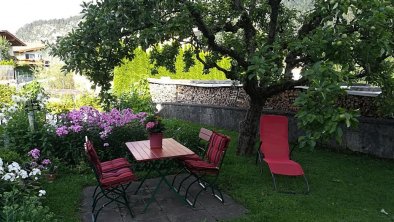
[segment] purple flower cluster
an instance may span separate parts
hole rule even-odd
[[[32,159],[30,165],[33,168],[43,169],[47,169],[48,166],[52,164],[53,163],[49,160],[51,159],[43,159],[42,162],[40,158],[41,156],[41,152],[38,148],[34,148],[28,152],[28,157],[29,155]]]
[[[45,159],[41,162],[42,164],[42,165],[46,166],[52,163],[51,162],[49,159]]]
[[[40,150],[37,148],[35,148],[31,150],[28,152],[28,155],[34,159],[35,160],[39,159],[40,155]]]
[[[136,120],[142,123],[147,115],[145,112],[143,112],[136,114],[130,109],[122,109],[124,110],[113,109],[109,112],[100,112],[94,108],[89,106],[83,106],[78,110],[74,110],[63,116],[63,125],[58,127],[56,130],[56,134],[61,137],[67,135],[72,132],[77,133],[85,130],[88,131],[92,129],[98,128],[101,139],[105,139],[111,134],[112,130],[116,127],[121,127],[131,122]]]

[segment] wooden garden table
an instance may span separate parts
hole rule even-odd
[[[172,138],[164,138],[163,141],[162,148],[150,148],[150,144],[149,140],[129,142],[125,142],[127,147],[137,162],[145,162],[148,166],[148,173],[144,177],[140,183],[135,193],[136,195],[139,190],[152,171],[158,172],[160,179],[150,199],[146,205],[145,204],[144,212],[154,200],[157,192],[160,186],[163,181],[168,187],[179,195],[171,184],[166,178],[170,169],[169,165],[171,160],[184,156],[192,155],[195,153],[189,149],[178,142]]]

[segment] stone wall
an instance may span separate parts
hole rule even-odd
[[[383,158],[387,158],[394,159],[394,120],[390,119],[378,119],[366,117],[361,117],[359,120],[359,126],[354,129],[343,129],[343,142],[339,144],[333,141],[323,145],[335,149],[347,149],[356,152],[364,153]],[[192,104],[170,103],[160,103],[160,114],[164,117],[182,119],[188,121],[194,122],[237,131],[239,128],[239,123],[244,117],[246,113],[246,108],[226,107]],[[266,110],[261,114],[267,114],[286,115],[289,119],[289,142],[296,142],[298,138],[303,133],[298,128],[294,113]]]
[[[170,118],[176,118],[203,124],[234,130],[239,130],[239,122],[244,118],[249,103],[247,96],[239,84],[235,84],[231,81],[188,81],[180,80],[176,81],[168,79],[160,80],[154,80],[150,79],[150,86],[153,102],[157,104],[161,114],[165,117]],[[367,117],[377,115],[376,99],[373,93],[364,95],[362,92],[351,92],[337,102],[342,106],[353,108],[360,108],[361,112],[364,116],[359,118],[360,123],[357,129],[344,129],[343,143],[339,144],[333,141],[324,145],[336,149],[348,149],[357,152],[365,153],[384,158],[394,159],[394,119],[379,119]],[[302,133],[297,127],[297,123],[294,115],[297,110],[293,105],[294,101],[303,89],[293,89],[271,98],[267,101],[263,113],[285,115],[289,117],[289,141],[296,141]]]

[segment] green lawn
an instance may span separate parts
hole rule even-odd
[[[256,157],[240,157],[235,155],[237,134],[234,132],[224,131],[233,138],[225,160],[220,177],[220,183],[223,190],[245,206],[250,211],[248,215],[235,221],[394,221],[394,194],[392,190],[394,186],[394,162],[375,158],[363,155],[337,153],[320,149],[313,152],[305,151],[293,151],[293,158],[302,165],[310,183],[311,191],[309,195],[280,193],[273,191],[271,176],[266,166],[260,175],[259,166],[254,163]],[[93,183],[93,175],[63,175],[56,182],[47,185],[48,198],[46,203],[56,215],[61,215],[62,221],[79,221],[78,208],[83,186]],[[303,180],[281,177],[277,179],[281,189],[296,189],[303,188]],[[383,208],[388,215],[381,212]],[[200,127],[196,125],[196,131]]]
[[[60,174],[53,183],[49,183],[43,184],[47,192],[47,196],[46,200],[44,204],[50,207],[51,211],[53,211],[59,220],[63,222],[75,222],[80,221],[80,216],[79,209],[82,197],[82,188],[88,186],[95,185],[95,178],[92,172],[92,175],[76,174]]]

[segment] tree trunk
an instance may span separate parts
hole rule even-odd
[[[257,149],[255,145],[257,135],[259,127],[259,122],[262,110],[265,103],[265,101],[262,97],[260,100],[250,100],[250,107],[248,110],[244,120],[240,122],[239,136],[238,140],[237,155],[249,155],[254,154]]]

